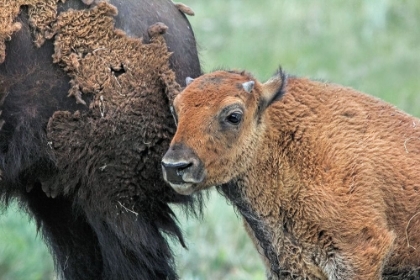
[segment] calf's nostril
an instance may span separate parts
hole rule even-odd
[[[177,175],[181,176],[185,173],[183,172],[188,168],[193,165],[192,163],[188,163],[177,167],[177,171],[176,169]]]
[[[191,162],[187,162],[171,163],[167,163],[162,161],[162,166],[167,169],[182,170],[184,170],[189,167],[193,165],[192,164]]]
[[[184,183],[183,179],[182,178],[184,174],[189,167],[193,166],[193,162],[181,162],[169,163],[162,161],[162,166],[165,172],[167,180],[173,183]]]

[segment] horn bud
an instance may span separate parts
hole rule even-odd
[[[255,82],[253,81],[247,81],[249,82],[244,82],[242,85],[244,90],[249,93],[251,93],[251,92],[254,87]]]
[[[187,86],[194,81],[194,79],[190,77],[186,77],[185,82],[186,82],[186,86]]]

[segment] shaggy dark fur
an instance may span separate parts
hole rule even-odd
[[[0,65],[0,199],[6,205],[15,200],[34,218],[53,255],[58,273],[65,279],[177,279],[172,255],[164,234],[176,238],[184,245],[182,234],[176,223],[176,219],[168,203],[179,203],[192,210],[193,199],[179,195],[165,185],[161,177],[159,166],[161,157],[167,148],[175,130],[169,107],[170,98],[179,88],[168,66],[175,70],[176,80],[182,84],[186,76],[198,76],[200,72],[194,37],[189,24],[184,15],[169,1],[127,0],[109,2],[118,8],[114,26],[122,30],[115,33],[118,38],[143,38],[144,44],[132,39],[130,44],[137,45],[151,57],[158,56],[167,62],[157,60],[158,65],[139,60],[140,65],[132,64],[134,70],[122,64],[110,65],[112,77],[119,80],[112,87],[106,83],[100,84],[97,92],[88,91],[88,86],[80,85],[81,95],[86,105],[77,104],[75,99],[67,96],[71,87],[82,80],[61,61],[53,64],[52,55],[58,52],[54,42],[62,30],[36,48],[26,7],[16,20],[23,27],[12,35],[11,41],[6,42],[6,55],[4,63]],[[169,27],[165,35],[169,51],[173,52],[168,63],[165,43],[159,33],[150,38],[146,28],[159,21]],[[96,7],[89,7],[78,0],[58,4],[58,11],[79,10],[94,14]],[[74,55],[82,68],[94,51],[78,52],[74,47]],[[131,53],[128,62],[143,53]],[[118,92],[113,89],[119,86],[127,92]],[[107,111],[101,116],[103,107]]]

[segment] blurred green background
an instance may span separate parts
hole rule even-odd
[[[379,97],[420,118],[420,0],[331,0],[327,1],[317,0],[267,0],[263,1],[247,0],[184,0],[195,12],[195,17],[189,17],[196,35],[201,55],[202,67],[205,72],[221,68],[246,69],[265,82],[280,65],[288,73],[342,84]],[[177,209],[189,248],[188,252],[177,245],[173,246],[181,279],[264,279],[264,269],[259,257],[245,233],[241,222],[232,207],[213,189],[208,199],[202,220],[188,219]],[[0,279],[54,279],[53,265],[45,245],[36,234],[35,227],[25,215],[16,213],[16,207],[11,207],[0,218]]]

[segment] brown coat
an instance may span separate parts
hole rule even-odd
[[[161,156],[168,148],[176,127],[168,107],[187,76],[197,76],[201,73],[194,35],[187,19],[171,1],[153,0],[66,0],[0,0],[0,208],[0,212],[14,201],[36,222],[38,233],[47,244],[54,261],[57,279],[78,280],[107,279],[112,280],[155,279],[178,279],[173,254],[167,239],[168,234],[183,243],[183,236],[169,203],[178,203],[185,211],[200,203],[196,199],[180,195],[168,187],[163,180],[160,170]]]
[[[379,279],[395,276],[404,278],[419,272],[420,260],[420,120],[409,115],[378,99],[339,85],[286,76],[281,71],[263,85],[246,72],[219,71],[196,78],[173,102],[179,127],[162,162],[165,179],[180,193],[187,194],[215,185],[220,185],[221,192],[237,206],[270,265],[269,274],[272,279]]]

